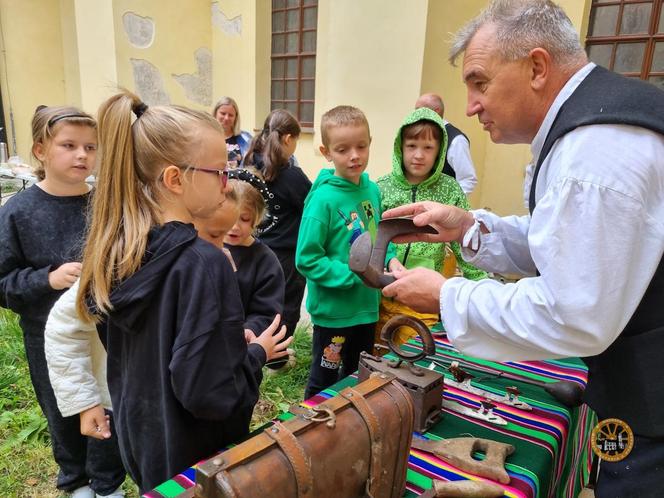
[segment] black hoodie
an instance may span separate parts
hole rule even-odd
[[[151,231],[145,256],[141,268],[111,292],[113,310],[107,319],[108,383],[114,409],[115,422],[124,466],[143,492],[150,489],[247,434],[253,408],[258,398],[265,352],[259,345],[246,345],[243,331],[243,310],[237,283],[232,268],[225,255],[214,246],[198,238],[194,226],[176,222],[170,222]]]

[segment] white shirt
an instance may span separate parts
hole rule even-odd
[[[476,174],[470,152],[470,145],[468,140],[462,135],[458,135],[448,144],[447,155],[447,160],[455,173],[457,181],[466,195],[469,195],[474,189],[477,182]],[[448,124],[448,121],[443,120],[444,124]]]
[[[481,210],[474,213],[492,233],[481,235],[478,253],[463,249],[464,259],[475,265],[491,271],[532,275],[513,284],[501,284],[493,280],[473,281],[457,278],[449,279],[440,291],[441,315],[451,341],[461,350],[470,355],[501,361],[596,355],[606,349],[623,330],[639,303],[664,253],[664,137],[643,128],[621,125],[592,125],[578,128],[558,140],[542,164],[536,187],[537,206],[532,216],[502,218]],[[595,65],[588,64],[573,76],[556,98],[531,145],[534,161],[538,160],[544,141],[561,106]],[[534,276],[537,268],[542,276]]]

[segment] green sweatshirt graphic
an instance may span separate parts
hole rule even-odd
[[[379,191],[375,183],[371,181],[366,173],[361,174],[359,186],[334,174],[334,169],[323,169],[315,181],[306,199],[296,250],[296,265],[298,270],[307,280],[308,291],[306,306],[314,324],[326,327],[338,328],[377,322],[380,293],[377,289],[367,287],[348,267],[348,258],[351,244],[362,232],[369,231],[374,239],[381,212]],[[395,255],[393,250],[388,252],[388,260]]]
[[[413,110],[405,119],[395,136],[392,164],[392,173],[381,177],[377,181],[381,194],[383,211],[402,205],[425,200],[433,201],[457,206],[469,210],[467,198],[456,180],[442,173],[447,149],[447,136],[442,119],[436,112],[426,108]],[[442,129],[443,139],[436,162],[429,177],[417,185],[411,185],[407,180],[404,173],[401,134],[403,128],[422,120],[432,121]],[[431,243],[417,242],[396,245],[397,257],[407,268],[424,267],[440,271],[443,264],[445,251],[443,243]],[[464,277],[474,280],[485,278],[487,273],[465,262],[461,256],[459,244],[452,241],[451,246]]]

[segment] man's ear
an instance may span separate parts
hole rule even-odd
[[[183,194],[183,170],[173,165],[168,165],[163,171],[161,175],[163,184],[169,192],[176,194]]]
[[[542,48],[538,47],[531,50],[529,54],[530,66],[530,81],[531,87],[535,90],[540,90],[545,87],[549,77],[552,65],[552,58],[548,51]]]
[[[38,142],[33,145],[32,150],[33,155],[41,162],[45,161],[46,155],[46,148],[42,142]]]
[[[322,145],[319,148],[319,150],[324,157],[325,157],[328,162],[332,161],[329,150],[326,146]]]

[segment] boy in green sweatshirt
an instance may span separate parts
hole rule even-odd
[[[394,143],[392,166],[392,173],[381,177],[377,182],[381,195],[383,211],[402,205],[424,200],[433,201],[469,209],[467,198],[457,181],[453,178],[443,173],[447,147],[447,135],[442,118],[433,110],[426,108],[420,108],[410,112],[397,132]],[[446,252],[446,245],[442,243],[415,242],[397,245],[397,258],[406,268],[425,267],[442,273]],[[376,342],[380,342],[379,337],[382,326],[394,315],[405,314],[418,317],[430,326],[439,321],[438,315],[421,314],[389,298],[382,297],[380,308],[380,316],[376,329]],[[462,258],[458,243],[452,242],[450,247],[456,258],[457,263],[465,278],[476,280],[488,277],[485,272],[465,262]],[[402,327],[395,337],[396,342],[405,343],[415,332]]]
[[[380,297],[379,290],[367,287],[348,267],[348,257],[351,244],[361,233],[368,231],[375,235],[381,212],[379,189],[365,172],[368,162],[371,139],[367,119],[360,109],[349,106],[338,106],[324,113],[321,123],[322,144],[320,151],[326,159],[334,164],[334,169],[323,169],[314,183],[306,199],[296,250],[296,265],[299,272],[306,277],[308,291],[306,306],[313,323],[312,365],[305,395],[309,398],[357,369],[361,351],[372,351]],[[397,264],[393,250],[387,254],[391,269]]]

